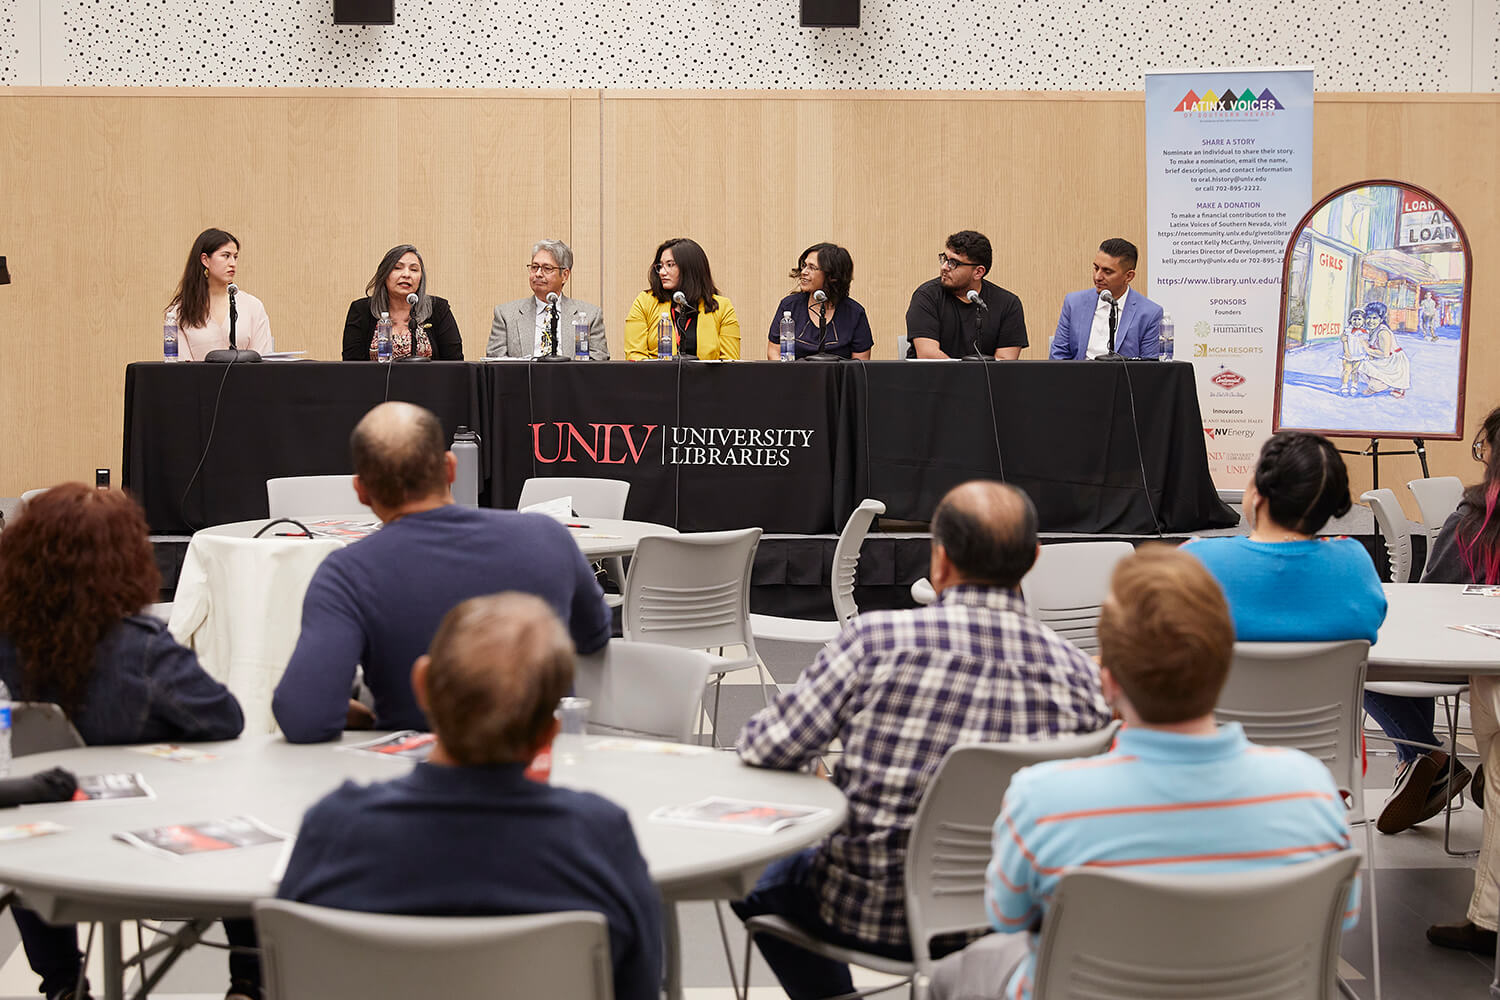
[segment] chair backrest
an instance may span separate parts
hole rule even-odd
[[[748,619],[750,573],[761,530],[757,527],[736,530],[647,537],[639,542],[627,576],[622,618],[623,633],[626,640],[656,642],[692,649],[743,645],[752,659],[756,654]]]
[[[1043,545],[1034,566],[1021,581],[1022,592],[1036,617],[1085,652],[1093,653],[1098,651],[1097,626],[1101,607],[1108,594],[1110,577],[1117,562],[1134,552],[1131,543],[1123,541],[1058,543]]]
[[[1038,946],[1033,995],[1038,1000],[1110,998],[1144,1000],[1191,995],[1226,1000],[1323,1000],[1337,995],[1337,971],[1343,914],[1361,856],[1357,851],[1343,851],[1319,859],[1255,871],[1229,873],[1158,874],[1080,867],[1063,874],[1054,893]]]
[[[33,499],[47,492],[50,487],[44,487],[24,491],[20,496],[20,506],[17,512]]]
[[[360,502],[352,484],[352,476],[346,474],[270,478],[266,482],[269,518],[315,515],[355,515],[363,517],[373,516],[371,509]]]
[[[655,643],[613,640],[596,653],[577,656],[574,686],[577,695],[591,700],[589,723],[592,727],[684,743],[692,741],[712,659],[706,652]]]
[[[1427,561],[1430,561],[1433,544],[1447,519],[1453,514],[1462,498],[1464,486],[1461,480],[1454,476],[1417,479],[1407,482],[1408,488],[1416,500],[1427,539]]]
[[[59,706],[49,702],[14,702],[12,708],[11,753],[15,757],[86,746],[84,740]]]
[[[859,613],[854,598],[854,587],[861,547],[875,518],[885,512],[886,507],[881,501],[867,498],[861,502],[845,524],[835,549],[833,564],[832,598],[837,619],[842,625]]]
[[[544,477],[525,479],[517,506],[520,508],[566,496],[572,496],[572,508],[580,516],[620,520],[624,518],[630,486],[628,481],[598,478]]]
[[[1402,583],[1409,582],[1412,559],[1410,523],[1392,491],[1385,488],[1366,491],[1359,499],[1370,506],[1378,528],[1385,541],[1389,558],[1391,582]]]
[[[992,854],[992,830],[1011,778],[1021,768],[1045,761],[1098,755],[1110,747],[1120,724],[1116,722],[1094,733],[1027,742],[961,744],[948,749],[920,801],[906,851],[905,890],[908,923],[915,962],[923,972],[931,965],[929,946],[933,936],[989,927],[984,905],[985,871]]]
[[[506,998],[566,997],[584,1000],[610,1000],[613,996],[613,979],[606,918],[592,910],[504,917],[442,917],[375,914],[341,910],[266,898],[253,904],[267,994],[269,1000],[365,1000],[370,997],[471,996]]]
[[[1362,815],[1362,767],[1360,749],[1360,719],[1369,645],[1365,640],[1302,643],[1236,642],[1231,669],[1214,714],[1220,722],[1240,722],[1249,741],[1266,746],[1293,747],[1319,759],[1329,768],[1339,788],[1350,795]]]

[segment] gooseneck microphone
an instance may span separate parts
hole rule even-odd
[[[548,362],[569,361],[573,360],[573,354],[571,350],[565,354],[559,353],[558,345],[559,311],[560,298],[557,292],[549,292],[546,297],[549,312],[548,329],[550,344],[549,352],[535,359],[541,361]]]
[[[978,290],[970,289],[965,296],[967,302],[978,307],[975,313],[975,324],[972,353],[964,355],[963,360],[976,360],[987,361],[991,359],[980,350],[979,343],[982,332],[983,318],[989,307]]]
[[[210,351],[204,358],[205,362],[233,364],[259,362],[263,359],[255,350],[238,350],[236,345],[237,305],[236,297],[238,289],[236,284],[230,283],[227,287],[229,299],[229,313],[228,348]]]
[[[420,299],[417,293],[409,292],[406,296],[406,302],[409,308],[408,320],[409,344],[409,351],[407,355],[395,360],[402,362],[428,362],[434,359],[430,356],[423,356],[418,354],[418,328],[415,310]]]
[[[988,305],[982,298],[979,292],[971,289],[967,294],[967,301],[979,307],[981,311],[988,311]]]
[[[1107,289],[1102,289],[1099,294],[1099,300],[1109,305],[1108,329],[1108,352],[1101,355],[1096,360],[1117,361],[1125,360],[1123,356],[1117,353],[1115,349],[1115,343],[1118,317],[1117,312],[1118,305],[1112,293]]]
[[[685,294],[679,290],[673,293],[672,300],[675,306],[681,309],[682,325],[678,327],[679,331],[679,339],[681,343],[681,334],[685,332],[685,327],[687,323],[687,316],[695,311],[689,304]],[[689,354],[680,350],[677,356],[679,358],[696,359],[696,352]],[[677,319],[674,314],[674,325]]]
[[[815,361],[824,362],[845,360],[843,358],[828,351],[826,344],[826,324],[827,320],[826,307],[828,296],[822,288],[812,292],[812,300],[820,306],[818,325],[818,351],[801,359],[807,361]]]

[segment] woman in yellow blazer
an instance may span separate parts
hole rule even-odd
[[[635,298],[625,321],[626,360],[634,361],[658,358],[657,322],[664,315],[669,316],[674,326],[673,354],[709,360],[740,359],[740,325],[730,299],[719,294],[712,278],[709,263],[703,249],[692,239],[670,239],[660,245],[648,276],[649,288]],[[674,297],[680,293],[688,306],[674,305]]]

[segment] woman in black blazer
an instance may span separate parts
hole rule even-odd
[[[381,312],[388,312],[392,323],[392,357],[401,358],[413,353],[411,330],[416,330],[415,355],[439,360],[463,360],[461,335],[446,299],[427,296],[425,270],[420,254],[413,245],[398,245],[387,252],[366,288],[367,296],[351,303],[346,319],[341,357],[346,361],[372,360],[376,358],[375,327]],[[408,294],[417,295],[416,304],[408,305]]]

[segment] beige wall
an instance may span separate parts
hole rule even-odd
[[[944,235],[959,228],[980,228],[996,245],[994,277],[1025,302],[1033,358],[1043,356],[1063,294],[1087,284],[1092,248],[1105,236],[1124,235],[1144,246],[1144,115],[1138,94],[1085,94],[502,91],[496,92],[78,90],[1,89],[0,252],[8,255],[15,284],[0,289],[0,497],[111,465],[119,475],[124,364],[159,357],[159,319],[198,231],[214,224],[242,239],[240,284],[267,302],[278,347],[337,358],[343,316],[388,246],[413,241],[427,257],[430,291],[452,300],[470,358],[483,352],[493,305],[527,293],[522,267],[534,238],[568,239],[577,255],[571,292],[604,305],[613,353],[620,354],[623,318],[661,238],[689,234],[706,246],[719,284],[740,313],[748,356],[760,356],[773,305],[792,285],[787,273],[803,246],[828,238],[850,247],[856,262],[854,293],[869,309],[878,358],[892,356],[911,288],[932,275]],[[1490,181],[1500,156],[1500,96],[1322,95],[1316,104],[1315,193],[1370,176],[1409,179],[1445,197],[1467,228],[1479,266],[1471,318],[1468,425],[1500,398],[1493,327],[1500,317],[1482,268],[1500,254],[1500,190]],[[1472,476],[1465,446],[1434,444],[1433,473]],[[1385,485],[1417,476],[1415,458],[1382,462]],[[1350,460],[1357,487],[1367,483],[1369,462]]]

